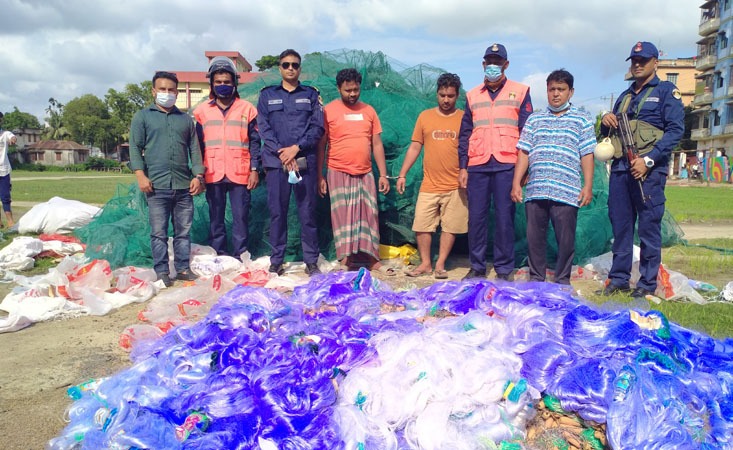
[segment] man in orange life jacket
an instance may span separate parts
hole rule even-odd
[[[499,279],[508,280],[514,266],[514,221],[515,207],[510,197],[515,164],[517,157],[517,144],[520,132],[526,120],[533,111],[528,86],[507,79],[504,73],[509,64],[505,47],[497,43],[488,47],[484,55],[484,83],[466,93],[467,100],[459,135],[459,186],[467,189],[469,214],[468,225],[468,238],[471,269],[463,279],[486,277],[486,256],[488,233],[488,214],[493,197],[495,216],[493,266]]]
[[[232,215],[232,255],[238,258],[248,249],[248,218],[250,203],[250,191],[256,187],[259,181],[257,169],[260,161],[260,140],[256,124],[257,109],[246,100],[240,99],[236,88],[239,76],[233,63],[228,57],[218,56],[211,61],[207,76],[210,80],[210,101],[203,103],[196,108],[194,112],[205,168],[206,195],[209,206],[210,225],[209,230],[209,242],[219,255],[228,255],[225,222],[226,201],[228,193]]]

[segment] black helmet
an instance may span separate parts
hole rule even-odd
[[[224,72],[230,73],[232,77],[235,88],[238,84],[239,75],[233,62],[228,57],[222,56],[216,56],[211,60],[209,68],[206,77],[210,79],[210,84],[213,83],[213,76],[215,73]]]

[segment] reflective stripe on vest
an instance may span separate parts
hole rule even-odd
[[[207,183],[213,183],[222,180],[225,176],[229,181],[239,184],[246,184],[249,178],[250,170],[249,135],[248,137],[249,124],[256,118],[257,112],[253,105],[246,101],[237,98],[227,111],[225,117],[218,105],[207,102],[196,108],[194,116],[203,129],[204,155],[204,164],[206,168],[205,179]]]
[[[469,141],[468,155],[469,159],[468,166],[484,164],[489,161],[492,156],[498,161],[504,163],[515,163],[517,156],[516,146],[519,136],[519,110],[527,94],[529,88],[522,84],[507,80],[493,101],[485,88],[481,85],[470,90],[467,95],[474,128]]]

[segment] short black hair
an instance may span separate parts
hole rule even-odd
[[[164,71],[159,71],[154,74],[154,76],[152,80],[153,87],[155,87],[155,83],[157,79],[161,78],[166,79],[168,79],[172,81],[176,84],[176,88],[178,85],[178,80],[177,76],[173,73]]]
[[[548,86],[551,81],[562,83],[563,82],[567,84],[570,89],[573,89],[574,78],[572,74],[571,74],[563,68],[561,69],[555,70],[549,74],[546,80]]]
[[[348,68],[340,70],[337,74],[336,81],[339,88],[345,81],[356,82],[361,84],[362,80],[362,75],[354,68]]]
[[[457,93],[459,93],[461,85],[461,80],[457,74],[449,73],[442,73],[437,80],[437,90],[447,87],[454,87]]]
[[[287,49],[282,52],[281,52],[279,56],[279,60],[282,61],[285,57],[289,56],[293,56],[297,57],[300,62],[302,62],[302,59],[299,53],[293,49]]]

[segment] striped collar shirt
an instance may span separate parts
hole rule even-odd
[[[582,183],[581,158],[593,152],[596,144],[596,139],[594,123],[590,115],[585,111],[572,106],[567,112],[557,117],[548,109],[533,113],[528,119],[521,133],[517,148],[529,155],[529,179],[525,194],[525,201],[547,199],[571,205],[577,206]]]

